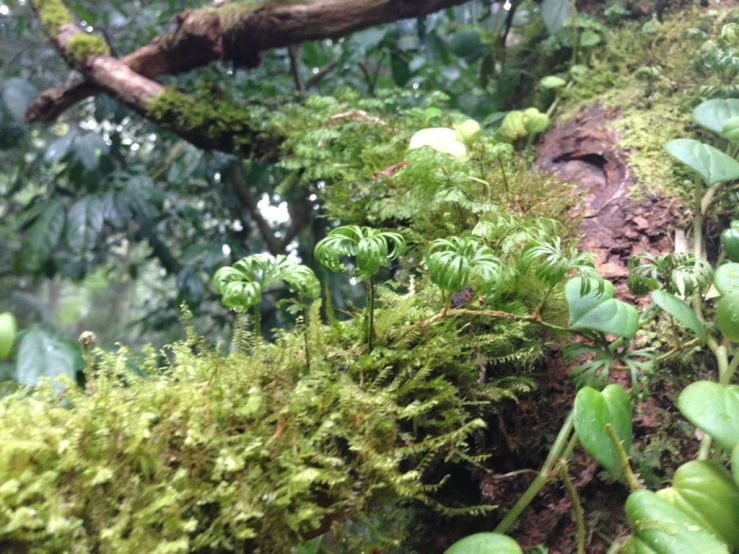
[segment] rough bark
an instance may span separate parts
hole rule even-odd
[[[28,122],[51,122],[68,109],[85,98],[103,91],[128,104],[141,113],[145,112],[143,103],[159,92],[152,80],[158,76],[186,72],[219,60],[229,61],[241,66],[254,67],[260,64],[261,52],[274,48],[285,47],[306,41],[342,37],[362,29],[407,18],[420,17],[451,6],[462,4],[469,0],[323,0],[303,5],[265,7],[250,11],[235,4],[227,4],[219,8],[206,8],[183,12],[177,16],[177,28],[120,60],[108,57],[91,65],[87,80],[65,89],[51,89],[43,92],[28,108],[24,118]],[[212,139],[198,146],[225,150],[230,141]],[[122,78],[130,79],[128,85]]]

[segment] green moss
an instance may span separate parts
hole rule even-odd
[[[73,22],[71,15],[61,0],[32,0],[33,5],[39,15],[40,20],[45,33],[51,38],[56,38],[60,29],[64,26]]]
[[[558,118],[562,120],[570,119],[587,106],[596,102],[619,113],[609,125],[620,135],[619,146],[630,150],[630,165],[638,184],[629,192],[635,197],[655,193],[670,196],[685,196],[681,175],[670,158],[663,151],[664,143],[674,138],[688,136],[695,130],[691,128],[690,111],[697,102],[696,94],[705,79],[695,71],[694,62],[704,38],[694,30],[698,28],[710,38],[718,35],[726,11],[717,11],[712,15],[697,8],[689,8],[671,16],[652,33],[643,32],[642,22],[631,22],[611,32],[604,47],[594,53],[590,67],[586,73],[575,78],[575,85],[568,90]],[[661,67],[661,77],[653,85],[654,91],[650,96],[646,83],[639,81],[635,74],[641,67],[656,65]]]
[[[105,40],[101,36],[93,34],[77,33],[71,37],[66,46],[66,53],[78,64],[83,66],[90,56],[98,55],[106,55],[110,53],[109,47]]]

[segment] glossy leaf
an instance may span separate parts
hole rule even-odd
[[[739,116],[739,99],[714,99],[705,101],[700,104],[693,110],[692,115],[694,121],[703,127],[713,132],[718,134],[722,132],[723,127],[727,120],[734,117]]]
[[[42,377],[53,378],[62,375],[66,375],[73,379],[77,371],[81,370],[84,366],[79,347],[70,341],[61,340],[40,327],[35,327],[26,332],[19,344],[16,372],[15,377],[18,382],[25,385],[36,385]]]
[[[613,478],[620,479],[622,472],[616,449],[611,440],[606,430],[606,424],[611,424],[622,443],[626,452],[630,450],[632,430],[632,405],[628,394],[621,386],[612,384],[606,387],[602,392],[590,387],[584,387],[577,394],[574,405],[574,424],[577,435],[584,448],[604,467]]]
[[[456,542],[443,553],[445,554],[523,554],[523,551],[516,541],[510,537],[502,534],[501,533],[479,533],[468,536]]]
[[[674,139],[665,144],[665,150],[674,158],[697,172],[708,186],[727,181],[739,179],[739,162],[714,147],[692,139]]]
[[[613,284],[605,280],[605,287],[602,293],[596,290],[592,290],[586,294],[582,295],[581,284],[581,278],[575,278],[568,281],[565,287],[565,296],[568,303],[570,316],[569,327],[576,330],[593,330],[608,334],[629,338],[633,336],[638,329],[639,317],[637,310],[632,306],[613,298],[614,292]]]
[[[15,341],[16,331],[16,320],[12,313],[8,312],[0,314],[0,360],[7,358],[11,351]]]
[[[633,532],[633,536],[629,543],[621,552],[627,553],[643,554],[729,554],[729,548],[710,532],[699,525],[689,516],[666,500],[649,490],[639,490],[630,494],[626,503],[626,513],[629,524]]]
[[[67,242],[70,248],[76,253],[80,254],[91,250],[97,242],[100,236],[104,221],[104,206],[101,198],[94,196],[86,196],[79,200],[70,208],[67,219],[66,236]]]
[[[739,292],[739,263],[728,263],[720,266],[714,273],[714,285],[719,292],[723,295],[730,295]]]
[[[467,154],[467,149],[464,143],[459,140],[454,130],[447,128],[430,128],[420,130],[413,135],[410,141],[409,149],[415,149],[427,146],[442,153],[449,154],[459,159],[465,158]]]
[[[716,319],[717,325],[723,336],[730,341],[739,341],[739,293],[735,292],[726,296],[721,297],[716,304]]]
[[[690,306],[681,299],[666,292],[661,290],[656,290],[652,292],[652,299],[659,307],[679,321],[698,336],[702,343],[705,343],[706,339],[705,329],[693,310]]]
[[[739,385],[723,385],[718,383],[706,381],[698,381],[685,388],[680,395],[678,401],[678,406],[682,414],[693,424],[709,434],[720,444],[729,451],[739,443]]]
[[[541,12],[542,18],[549,32],[553,33],[559,30],[563,27],[565,22],[570,16],[570,0],[544,0],[541,5]]]
[[[554,76],[550,75],[545,77],[540,80],[540,84],[543,88],[550,89],[558,89],[563,87],[566,85],[566,81],[558,76]]]
[[[715,463],[695,460],[681,465],[675,473],[671,487],[658,491],[658,495],[670,502],[729,545],[732,549],[739,548],[739,488],[728,471]]]

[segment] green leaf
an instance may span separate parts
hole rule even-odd
[[[659,496],[665,499],[691,517],[703,527],[712,532],[733,549],[739,548],[739,488],[728,471],[715,463],[695,460],[681,465],[675,473],[672,486],[657,492]]]
[[[570,0],[544,0],[541,5],[541,12],[542,18],[549,32],[553,33],[559,30],[563,27],[565,22],[570,16]]]
[[[102,137],[94,133],[87,133],[74,139],[74,149],[77,157],[85,168],[89,171],[97,169],[99,162],[99,156],[107,152],[109,148]]]
[[[468,60],[472,60],[479,55],[483,46],[481,37],[479,31],[473,28],[463,28],[452,35],[449,41],[449,46],[453,53],[458,56]]]
[[[727,450],[732,450],[739,442],[739,385],[723,385],[718,383],[706,381],[699,381],[690,385],[683,390],[678,399],[678,406],[682,414],[693,424],[709,434]]]
[[[666,500],[649,490],[639,490],[630,494],[626,503],[626,513],[628,522],[634,533],[631,542],[623,551],[639,554],[728,554],[729,550],[726,545],[718,540],[711,532],[697,524],[692,518]]]
[[[730,295],[739,292],[739,263],[728,263],[720,266],[714,273],[714,285],[719,292],[723,295]]]
[[[60,241],[65,226],[66,216],[65,209],[61,201],[56,200],[50,202],[30,229],[21,256],[21,265],[27,271],[34,273],[39,271],[45,264]]]
[[[726,120],[722,128],[720,136],[732,142],[739,143],[739,116],[735,116]]]
[[[44,155],[44,161],[47,163],[54,163],[60,161],[68,153],[77,134],[76,130],[72,129],[63,136],[52,142],[47,149]]]
[[[27,107],[38,95],[38,90],[33,85],[23,78],[13,77],[6,80],[3,87],[2,96],[3,102],[13,118],[17,121],[23,121],[23,117]]]
[[[319,554],[323,539],[323,534],[298,546],[296,550],[295,554]]]
[[[734,448],[731,455],[731,463],[732,471],[735,482],[739,485],[739,442]]]
[[[515,540],[503,534],[486,532],[471,535],[459,540],[446,550],[443,554],[523,554],[523,551]]]
[[[598,45],[601,41],[600,36],[596,33],[589,30],[584,30],[580,35],[579,44],[584,47],[589,47]]]
[[[614,292],[613,284],[605,280],[605,287],[602,294],[596,290],[592,290],[585,295],[581,294],[581,278],[569,279],[565,287],[565,296],[568,303],[570,316],[569,327],[576,330],[593,330],[608,334],[629,338],[635,335],[638,329],[639,317],[637,310],[632,306],[613,298]]]
[[[692,116],[694,121],[703,127],[715,133],[720,134],[727,120],[734,117],[739,116],[739,99],[713,99],[705,101],[693,109]]]
[[[705,344],[706,340],[705,329],[690,306],[682,300],[662,290],[656,290],[652,292],[652,299],[659,307],[679,321],[698,336],[701,342]]]
[[[74,379],[76,372],[85,366],[79,348],[73,343],[59,339],[40,327],[34,327],[24,334],[19,346],[15,379],[23,385],[36,385],[42,377],[53,378],[62,375],[67,375]]]
[[[12,313],[8,312],[0,314],[0,360],[8,357],[12,349],[15,340],[16,332],[16,320]]]
[[[584,387],[577,394],[574,405],[574,424],[577,435],[584,448],[604,467],[613,478],[618,479],[622,477],[622,472],[617,452],[606,430],[606,424],[610,423],[621,441],[626,452],[630,450],[632,429],[632,405],[628,394],[621,386],[612,384],[606,387],[602,393],[592,387]]]
[[[739,179],[739,162],[714,147],[692,139],[674,139],[665,144],[664,148],[673,158],[688,166],[699,174],[708,186],[727,181]]]
[[[477,279],[478,285],[482,291],[493,291],[504,278],[505,274],[504,267],[493,253],[492,249],[470,238],[461,238],[453,236],[446,239],[438,239],[432,242],[427,250],[426,257],[432,282],[444,291],[452,292],[465,288],[472,279]]]
[[[717,325],[723,336],[730,341],[739,341],[739,293],[733,293],[726,296],[721,297],[716,305],[716,319]]]
[[[566,85],[566,81],[559,77],[550,75],[545,77],[540,80],[540,84],[543,88],[548,89],[558,89],[563,87]]]
[[[69,247],[76,253],[81,254],[89,251],[94,247],[98,240],[103,226],[105,209],[102,199],[96,196],[85,196],[74,204],[69,211],[67,222],[66,237]]]

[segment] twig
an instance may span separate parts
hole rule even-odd
[[[306,88],[301,77],[299,67],[299,63],[297,55],[297,51],[298,47],[294,45],[290,45],[288,48],[288,52],[290,63],[291,71],[295,85],[297,91],[301,96],[305,94]]]
[[[561,458],[559,464],[559,473],[572,504],[572,508],[577,530],[577,536],[578,554],[585,554],[585,540],[586,530],[584,520],[583,508],[574,485],[569,475],[567,459]]]
[[[265,242],[270,253],[274,255],[279,255],[282,251],[274,236],[272,229],[264,218],[259,209],[257,200],[252,194],[250,189],[244,177],[241,162],[238,162],[233,168],[230,174],[232,186],[241,203],[246,207],[260,232]]]
[[[340,61],[339,57],[331,62],[319,69],[319,71],[306,81],[305,86],[305,90],[310,89],[318,85],[324,78],[338,67]]]

